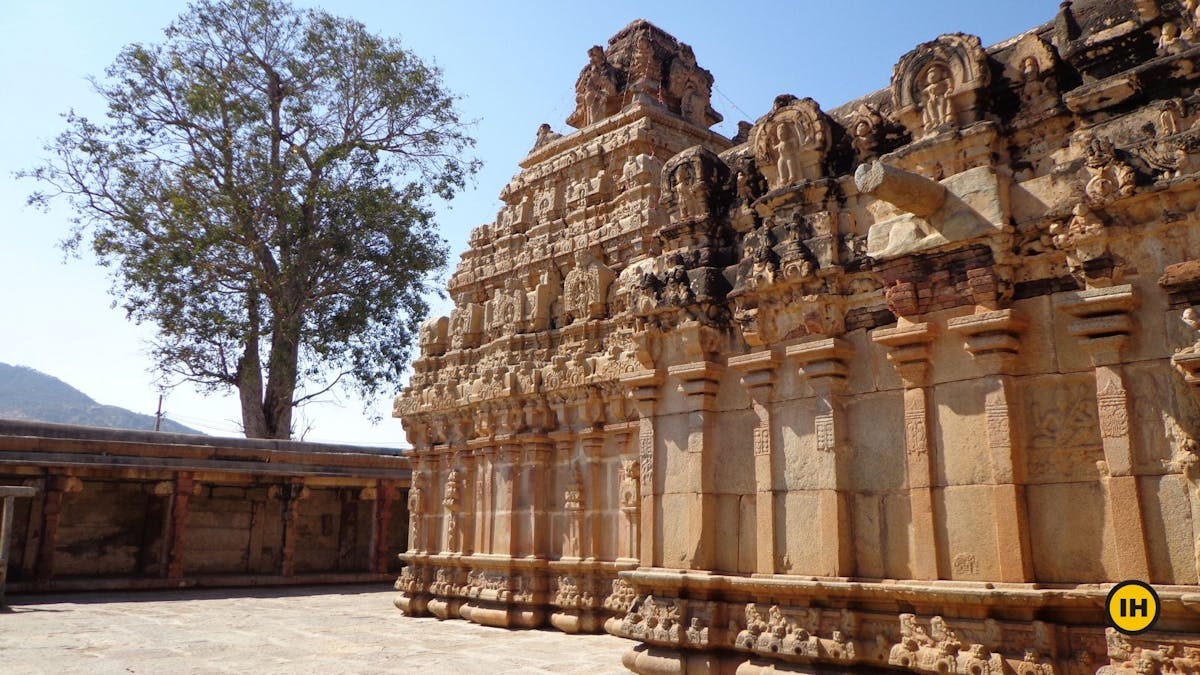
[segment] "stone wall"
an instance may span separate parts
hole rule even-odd
[[[767,113],[730,140],[711,133],[710,79],[687,46],[642,20],[591,51],[576,86],[575,132],[561,137],[544,124],[494,223],[477,228],[450,285],[455,311],[425,324],[412,382],[395,403],[414,446],[410,536],[396,604],[404,611],[495,625],[607,631],[641,641],[624,661],[635,672],[770,672],[772,668],[885,666],[921,672],[1191,672],[1200,667],[1200,489],[1200,355],[1200,230],[1197,226],[1200,14],[1192,4],[1097,1],[1064,3],[1055,21],[985,50],[976,36],[949,34],[918,46],[898,61],[889,88],[827,112],[811,99],[780,95]],[[1127,578],[1155,583],[1163,610],[1153,631],[1127,638],[1105,627],[1104,600],[1112,583]]]
[[[93,429],[50,424],[0,421],[0,485],[24,485],[39,488],[35,498],[16,500],[8,574],[9,590],[22,591],[381,581],[400,566],[396,554],[407,546],[405,490],[409,475],[407,458],[352,447]]]

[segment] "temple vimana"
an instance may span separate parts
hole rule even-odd
[[[634,640],[623,665],[640,673],[849,672],[885,668],[922,673],[1200,673],[1200,4],[1200,0],[1081,0],[1062,3],[1052,21],[992,47],[967,34],[943,34],[899,57],[888,87],[829,111],[810,98],[781,94],[731,140],[710,130],[721,118],[709,103],[714,80],[688,45],[640,19],[587,53],[566,135],[542,125],[495,221],[477,228],[449,285],[454,311],[424,323],[413,377],[394,405],[414,447],[409,542],[395,604],[405,613],[509,627],[609,633]],[[1107,626],[1106,595],[1127,578],[1153,583],[1161,613],[1150,631],[1130,636]]]

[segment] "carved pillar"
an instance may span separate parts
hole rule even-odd
[[[413,455],[412,482],[409,492],[409,534],[408,551],[416,553],[428,553],[426,515],[429,506],[431,492],[424,449],[419,447],[414,447]]]
[[[461,479],[460,495],[461,505],[459,517],[459,550],[465,555],[470,555],[475,551],[476,531],[478,519],[478,506],[476,502],[476,477],[478,470],[476,463],[476,457],[473,451],[464,445],[457,450],[456,454],[457,460],[461,468]]]
[[[725,365],[705,360],[668,367],[668,374],[680,378],[688,403],[688,432],[686,452],[699,455],[698,509],[689,516],[688,549],[694,553],[686,563],[688,568],[712,570],[717,567],[716,550],[717,499],[716,488],[717,452],[715,435],[716,415],[716,397]]]
[[[1020,346],[1020,334],[1027,324],[1012,308],[994,311],[986,311],[950,320],[947,327],[965,337],[967,349],[986,376],[981,379],[986,388],[984,409],[991,469],[1000,582],[1026,582],[1034,579],[1025,493],[1025,459],[1022,444],[1023,435],[1013,432],[1019,419],[1014,404],[1015,387],[1012,376]]]
[[[38,553],[40,549],[41,531],[38,525],[43,522],[42,510],[44,503],[44,498],[31,500],[27,526],[28,535],[25,540],[22,560],[21,577],[25,579],[37,579],[37,571]],[[45,477],[28,479],[22,482],[26,486],[32,487],[44,496],[49,481]]]
[[[934,425],[929,374],[930,345],[936,334],[929,323],[910,323],[902,318],[897,327],[872,331],[873,342],[889,348],[887,357],[899,374],[904,386],[904,417],[907,478],[910,506],[910,560],[912,579],[933,580],[940,578],[938,566],[938,540],[932,500],[932,466],[931,455],[933,447],[930,432]]]
[[[458,465],[458,453],[450,451],[447,447],[441,459],[442,474],[445,478],[442,494],[444,542],[440,548],[441,552],[456,553],[461,552],[462,542],[460,517],[464,479]]]
[[[468,441],[468,449],[470,453],[472,466],[469,487],[473,509],[471,535],[473,540],[472,553],[492,553],[491,543],[494,526],[492,510],[492,489],[493,453],[488,440],[484,438]]]
[[[7,577],[7,569],[9,562],[9,549],[12,536],[13,520],[16,499],[32,497],[36,492],[36,488],[20,486],[0,486],[0,500],[4,504],[0,513],[0,612],[9,609],[6,601],[5,592]]]
[[[1137,304],[1131,284],[1064,294],[1057,299],[1058,308],[1074,318],[1068,331],[1078,339],[1094,365],[1099,422],[1107,472],[1105,481],[1109,512],[1113,520],[1111,530],[1115,543],[1119,578],[1150,580],[1149,561],[1143,524],[1142,496],[1134,469],[1133,437],[1130,428],[1131,408],[1121,363],[1123,353],[1133,329],[1132,311]]]
[[[471,555],[475,549],[475,530],[478,518],[475,492],[477,468],[473,450],[469,442],[474,434],[474,424],[470,413],[459,411],[455,416],[452,424],[453,432],[453,463],[458,467],[460,474],[459,488],[458,539],[457,550],[466,555]]]
[[[631,391],[635,407],[640,419],[638,434],[638,453],[641,477],[640,482],[641,499],[640,518],[640,547],[641,563],[645,566],[662,566],[662,547],[654,545],[659,533],[656,524],[656,496],[660,491],[656,486],[662,482],[656,479],[655,465],[656,445],[654,426],[655,407],[659,397],[663,376],[660,370],[646,370],[622,375],[620,382]]]
[[[540,435],[526,439],[524,445],[524,463],[529,475],[528,487],[529,491],[529,500],[523,530],[526,554],[530,557],[549,558],[549,518],[546,495],[547,491],[547,467],[551,453],[552,445],[547,437]]]
[[[563,551],[563,557],[567,560],[578,561],[582,559],[584,551],[584,524],[586,517],[584,510],[584,503],[582,481],[578,467],[574,462],[568,461],[566,468],[566,479],[563,494],[563,508],[566,521],[566,530],[564,534]]]
[[[637,562],[639,558],[639,532],[641,493],[640,489],[641,475],[641,467],[635,449],[631,449],[631,441],[637,437],[637,428],[625,423],[609,426],[609,432],[615,440],[619,458],[619,487],[618,494],[619,506],[622,516],[620,528],[618,535],[619,548],[616,553],[618,562]]]
[[[520,546],[520,520],[518,516],[521,447],[514,437],[510,436],[504,439],[498,439],[500,443],[497,455],[498,469],[495,473],[495,493],[496,497],[494,518],[496,530],[495,547],[494,553],[514,557],[519,556]]]
[[[844,406],[847,368],[845,362],[852,353],[852,346],[843,339],[835,337],[789,346],[784,353],[796,361],[801,375],[807,380],[815,395],[815,426],[817,458],[813,466],[820,476],[819,500],[820,526],[818,541],[821,548],[821,568],[817,574],[828,576],[851,576],[854,562],[848,490],[848,470],[852,452],[845,439],[846,429]]]
[[[287,577],[294,576],[295,572],[294,554],[298,527],[297,521],[299,516],[300,502],[310,495],[310,491],[303,483],[302,479],[298,482],[272,486],[269,492],[270,497],[279,499],[281,504],[281,548],[280,575]]]
[[[600,432],[587,432],[581,436],[581,442],[586,471],[584,472],[585,480],[583,487],[587,529],[581,545],[583,558],[600,559],[602,555],[602,538],[605,530],[603,497],[604,491],[602,469],[604,434]]]
[[[372,498],[373,518],[373,526],[370,543],[371,558],[369,566],[370,571],[378,573],[387,573],[389,558],[389,530],[396,494],[396,485],[394,481],[378,480],[374,487],[364,488],[359,498],[363,499]]]
[[[83,488],[82,482],[77,478],[65,475],[53,475],[48,477],[42,505],[42,517],[41,538],[38,552],[36,570],[36,581],[40,583],[49,581],[53,578],[57,536],[63,501],[66,494],[81,492]]]
[[[196,488],[191,472],[180,472],[175,475],[173,490],[170,497],[170,505],[166,513],[167,536],[164,543],[164,549],[167,555],[166,576],[172,579],[183,578],[185,539],[190,497]]]
[[[772,438],[772,405],[779,367],[782,361],[775,352],[767,350],[729,358],[729,366],[739,372],[743,385],[751,397],[758,422],[753,430],[752,447],[754,456],[756,488],[755,510],[756,524],[756,571],[761,574],[773,574],[776,570],[776,534],[775,495],[776,485],[774,444]]]
[[[572,455],[575,448],[575,434],[570,430],[563,428],[550,433],[554,448],[555,465],[558,479],[553,484],[561,487],[556,494],[556,502],[561,502],[563,519],[561,521],[562,529],[552,549],[560,558],[579,559],[578,537],[583,528],[579,522],[580,508],[571,508],[573,500],[569,499],[573,475]],[[560,413],[559,420],[567,419]]]

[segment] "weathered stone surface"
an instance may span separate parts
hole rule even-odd
[[[1196,281],[1200,105],[1193,74],[1200,28],[1195,3],[1064,2],[1055,21],[986,50],[973,35],[946,34],[901,57],[889,88],[827,112],[811,99],[784,94],[733,142],[708,131],[710,78],[685,45],[641,21],[589,53],[569,136],[544,134],[502,196],[507,205],[496,222],[480,227],[449,287],[456,304],[444,339],[437,319],[396,408],[414,445],[415,516],[397,603],[405,611],[511,626],[550,622],[565,631],[604,629],[643,642],[623,662],[637,672],[772,672],[773,668],[893,667],[918,672],[1056,673],[1200,668],[1192,591],[1200,571],[1200,285]],[[1110,584],[1130,577],[1159,583],[1164,615],[1150,634],[1114,641],[1100,608]]]

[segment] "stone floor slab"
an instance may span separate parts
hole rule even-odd
[[[569,636],[554,630],[508,631],[464,622],[405,617],[391,605],[395,592],[388,587],[343,586],[244,590],[200,590],[10,596],[11,613],[0,613],[0,672],[117,674],[140,673],[315,673],[319,675],[374,673],[488,673],[621,673],[620,656],[634,643],[608,635]]]

